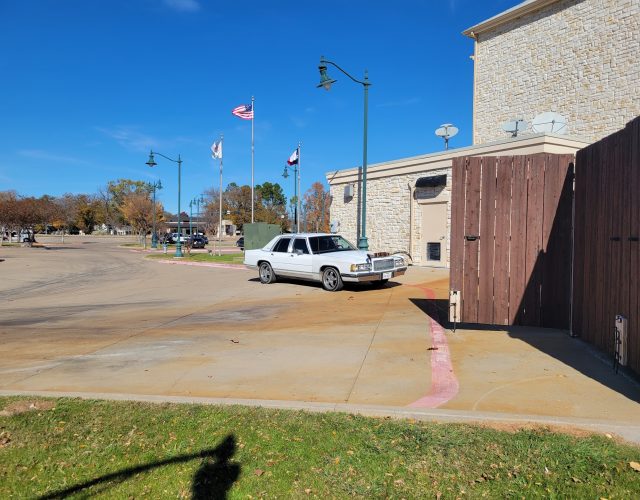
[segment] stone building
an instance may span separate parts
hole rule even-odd
[[[463,33],[474,39],[474,69],[473,144],[480,144],[505,136],[500,124],[513,119],[523,119],[529,122],[540,112],[554,111],[567,118],[567,134],[594,142],[621,129],[640,112],[640,0],[528,0],[517,6],[468,29]]]
[[[463,32],[474,39],[474,73],[473,146],[369,165],[367,173],[367,235],[371,251],[408,252],[416,265],[449,266],[451,165],[455,156],[519,155],[544,152],[561,154],[572,153],[620,128],[640,113],[640,68],[637,55],[640,51],[640,0],[529,0]],[[340,224],[340,233],[355,243],[360,233],[360,206],[361,168],[326,172],[331,196],[331,220]],[[505,139],[501,124],[515,118],[530,121],[537,113],[554,110],[568,119],[568,135],[526,132],[513,139]]]

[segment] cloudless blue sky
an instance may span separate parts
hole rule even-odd
[[[182,210],[194,196],[219,183],[218,164],[211,159],[209,148],[213,140],[224,134],[224,183],[250,184],[251,176],[251,122],[234,117],[230,110],[255,96],[255,183],[279,182],[289,197],[293,195],[293,177],[281,177],[285,162],[298,143],[302,142],[301,191],[306,191],[314,181],[324,182],[327,171],[354,167],[362,164],[363,90],[330,65],[329,74],[338,81],[329,92],[316,88],[320,55],[337,63],[359,80],[369,70],[369,164],[438,151],[444,146],[433,130],[448,121],[461,129],[449,147],[461,147],[471,144],[473,42],[460,31],[518,4],[520,0],[398,0],[394,2],[373,0],[0,0],[0,190],[15,189],[22,195],[94,193],[108,181],[123,178],[148,181],[160,179],[165,187],[158,196],[170,212],[177,209],[177,165],[159,158],[153,170],[145,165],[150,147],[172,158],[182,154]]]

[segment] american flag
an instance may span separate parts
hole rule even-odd
[[[237,107],[232,110],[232,114],[239,117],[243,119],[250,120],[254,118],[254,114],[253,109],[251,104],[247,105],[241,105]]]

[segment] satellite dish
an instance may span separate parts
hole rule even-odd
[[[448,142],[450,138],[458,134],[459,129],[451,124],[442,124],[435,132],[436,135],[443,138],[445,142],[445,150],[448,150]]]
[[[512,133],[512,137],[517,137],[518,133],[526,130],[528,126],[527,122],[523,120],[512,120],[505,122],[502,126],[503,130],[508,133]]]
[[[532,130],[537,133],[543,133],[541,132],[560,134],[567,134],[567,121],[563,116],[555,112],[544,112],[537,115],[532,122]]]

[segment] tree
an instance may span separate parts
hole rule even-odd
[[[146,249],[146,236],[152,226],[153,216],[153,202],[150,198],[148,193],[140,192],[130,192],[124,199],[122,205],[121,210],[124,217],[129,223],[138,233],[141,241]],[[156,218],[162,217],[162,207],[156,202]]]
[[[62,229],[62,241],[64,244],[64,238],[65,230],[69,233],[78,229],[76,223],[78,219],[79,209],[79,205],[77,197],[70,193],[66,193],[61,197],[56,199],[55,206],[56,207],[53,224],[56,229]]]
[[[243,224],[251,222],[251,189],[249,185],[238,186],[234,183],[230,183],[227,187],[223,196],[223,211],[226,215],[238,228],[242,228]]]
[[[129,179],[119,179],[115,181],[109,181],[106,186],[99,189],[97,196],[98,203],[96,205],[96,220],[107,225],[110,230],[116,226],[126,224],[126,220],[122,212],[122,207],[126,197],[132,193],[145,193],[149,194],[151,190],[149,184],[143,181],[136,181]]]
[[[318,182],[314,182],[309,190],[304,195],[303,200],[305,219],[305,223],[311,225],[314,231],[319,232],[329,232],[329,216],[330,198],[329,193],[325,191],[322,183]]]
[[[283,223],[287,217],[286,210],[286,198],[281,186],[277,183],[273,184],[269,182],[266,182],[261,185],[257,185],[255,190],[258,194],[259,204],[257,204],[257,220],[273,224],[282,224],[284,228],[288,225],[288,219],[286,224]]]
[[[8,191],[0,192],[0,227],[2,230],[2,236],[0,239],[0,246],[3,242],[5,232],[8,232],[9,238],[10,239],[11,232],[14,230],[16,222],[17,194],[14,190]]]

